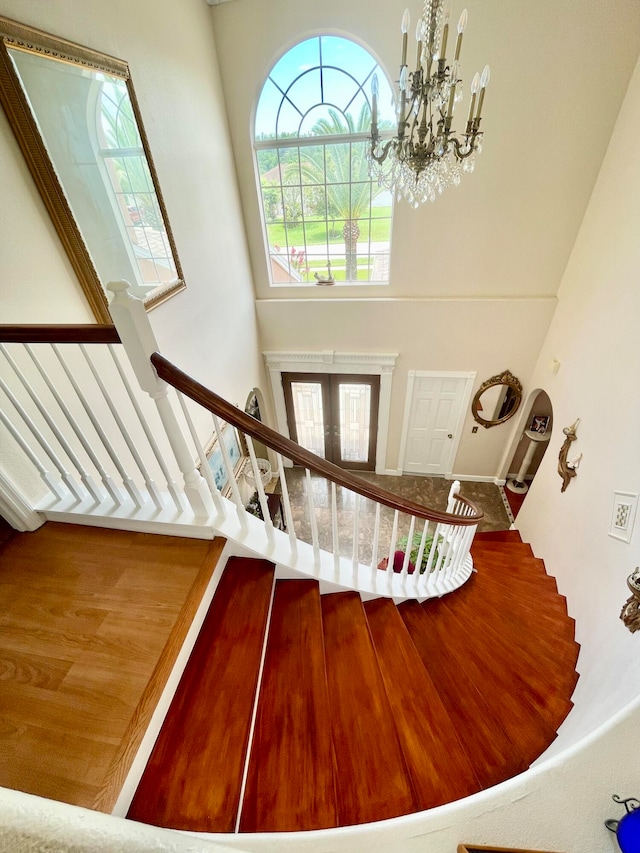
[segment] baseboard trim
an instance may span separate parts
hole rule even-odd
[[[507,481],[503,478],[499,478],[494,476],[489,476],[469,474],[461,474],[447,473],[446,478],[454,480],[480,482],[491,483],[498,486],[504,485]]]

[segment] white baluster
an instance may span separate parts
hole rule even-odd
[[[187,508],[187,504],[183,494],[179,490],[166,464],[164,457],[161,452],[146,418],[141,409],[140,405],[118,357],[114,345],[109,343],[108,348],[139,421],[163,475],[170,495],[177,510],[181,512]]]
[[[310,523],[312,538],[312,542],[314,558],[314,565],[317,571],[320,569],[320,555],[318,535],[317,520],[315,514],[315,510],[311,480],[310,470],[305,468],[305,472],[307,491],[307,495],[310,518]]]
[[[138,469],[143,478],[148,493],[157,509],[161,510],[164,506],[164,502],[157,487],[122,418],[117,407],[114,403],[85,345],[81,343],[80,348],[107,405],[114,419]],[[124,474],[118,469],[123,477],[123,482],[127,491],[134,502],[140,508],[144,503],[144,499],[134,481],[126,475],[126,471],[123,466]],[[104,442],[109,454],[114,453],[117,460],[119,458],[117,453],[111,449],[109,442]]]
[[[6,349],[5,345],[0,343],[0,348],[18,378],[22,383],[30,398],[42,416],[60,444],[71,462],[79,473],[81,481],[96,503],[100,503],[104,497],[62,432],[59,428],[42,402]],[[67,414],[63,407],[63,414]],[[36,360],[36,366],[39,366]]]
[[[388,582],[388,587],[391,592],[392,586],[394,571],[394,561],[397,539],[398,527],[399,511],[395,509],[389,549],[387,570]]]
[[[451,513],[455,513],[454,505],[455,507],[456,498],[459,493],[460,489],[460,481],[454,480],[449,490],[447,506],[446,512]]]
[[[373,533],[371,566],[372,574],[372,583],[375,590],[378,591],[378,580],[380,576],[380,573],[378,569],[378,553],[380,530],[380,523],[381,505],[376,502],[375,507],[374,532]]]
[[[359,517],[360,495],[357,493],[353,493],[355,502],[354,507],[353,540],[353,580],[356,587],[358,586],[359,546]]]
[[[187,407],[186,402],[182,393],[176,391],[176,395],[178,399],[193,442],[200,461],[200,466],[203,476],[207,483],[216,509],[222,518],[226,517],[226,511],[219,491],[217,487],[207,460],[206,455],[198,436],[190,414]]]
[[[196,469],[174,411],[169,401],[167,384],[159,379],[150,361],[151,354],[159,350],[143,302],[128,293],[130,285],[127,281],[109,282],[107,288],[113,295],[109,309],[121,340],[141,388],[149,394],[156,405],[174,455],[184,479],[185,493],[195,517],[206,517],[214,510],[214,504],[205,481]]]
[[[290,540],[291,556],[295,558],[297,555],[297,540],[295,530],[288,489],[282,457],[279,453],[276,453],[277,462],[280,479],[280,483],[282,496],[283,510],[288,534]]]
[[[74,430],[88,455],[99,474],[106,490],[116,505],[121,506],[123,502],[123,497],[90,444],[78,427]],[[64,371],[84,409],[86,414],[101,438],[101,428],[92,408],[88,403],[62,356],[57,344],[53,344],[52,349]],[[47,377],[47,383],[55,398],[60,399]],[[27,349],[35,362],[35,355],[27,344]]]
[[[251,465],[255,481],[259,502],[262,512],[267,540],[270,546],[274,547],[274,529],[272,520],[269,512],[268,505],[261,477],[261,473],[258,465],[252,438],[248,435],[244,435],[247,446]]]
[[[415,526],[415,517],[411,516],[410,524],[406,548],[401,570],[402,580],[406,591],[407,579],[409,577],[408,570],[410,560],[410,556],[413,546],[413,538]],[[415,572],[418,572],[418,564],[415,569]]]
[[[38,471],[39,474],[48,488],[59,500],[63,499],[64,495],[58,484],[33,451],[17,429],[13,425],[4,413],[0,408],[0,419],[10,433]]]
[[[340,578],[340,567],[341,563],[340,556],[339,531],[337,505],[337,490],[335,482],[331,482],[331,508],[332,530],[332,544],[335,578],[338,582]]]
[[[212,418],[215,432],[218,443],[220,449],[227,478],[231,491],[233,501],[235,504],[238,518],[242,531],[246,533],[248,529],[247,514],[239,489],[238,484],[235,478],[235,472],[224,438],[219,419],[216,415],[212,413]],[[229,428],[234,429],[230,424]]]
[[[31,345],[26,343],[25,349],[41,376],[77,438],[99,474],[107,491],[117,505],[122,504],[122,499],[112,480],[108,476],[92,446],[77,422],[70,412],[65,402],[50,379],[48,374],[38,359]],[[103,496],[96,486],[96,492],[91,492],[98,502],[102,502]],[[81,403],[85,404],[84,400],[80,398]]]

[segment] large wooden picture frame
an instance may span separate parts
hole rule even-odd
[[[65,181],[53,160],[43,134],[36,110],[26,92],[15,62],[17,56],[29,55],[32,65],[40,64],[44,76],[48,70],[61,72],[63,66],[77,77],[94,78],[98,85],[105,75],[124,81],[143,152],[136,148],[136,153],[147,169],[153,186],[148,187],[150,195],[155,193],[157,225],[162,228],[162,241],[172,262],[171,274],[157,286],[153,284],[141,288],[146,309],[154,307],[184,288],[185,284],[172,233],[127,63],[121,60],[0,16],[0,101],[40,194],[96,320],[103,323],[111,322],[105,288],[108,282],[88,248],[87,233],[94,224],[88,212],[83,213],[76,204],[74,214]],[[61,116],[75,107],[80,115],[83,106],[51,81],[43,83],[60,102],[55,104],[57,115]],[[65,130],[69,139],[69,147],[82,147],[71,128]],[[120,249],[123,256],[132,252],[124,235]],[[127,278],[126,271],[119,273],[109,271],[109,279]],[[84,188],[87,197],[92,200],[92,189],[88,183]],[[85,165],[79,162],[78,176]],[[82,185],[82,178],[77,177],[75,184]],[[118,223],[118,230],[122,234],[122,223]],[[109,212],[105,202],[105,216]]]

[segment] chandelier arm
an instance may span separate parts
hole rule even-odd
[[[391,139],[384,145],[380,154],[375,154],[375,149],[377,145],[378,139],[372,139],[371,150],[371,158],[377,162],[377,163],[382,164],[385,160],[387,158],[390,147],[398,140],[394,138]]]

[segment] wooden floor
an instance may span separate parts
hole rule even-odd
[[[35,532],[15,535],[0,547],[0,785],[82,806],[110,811],[224,544],[223,540],[207,541],[48,523]]]

